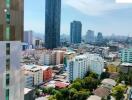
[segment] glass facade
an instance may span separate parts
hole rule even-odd
[[[61,0],[46,0],[45,13],[45,46],[47,49],[51,49],[56,48],[60,45],[60,28],[61,12]]]
[[[9,89],[6,89],[6,100],[9,100]]]
[[[71,21],[70,30],[70,37],[71,43],[81,43],[81,39],[82,29],[82,25],[80,21],[73,21],[72,23]]]
[[[10,73],[6,74],[6,86],[9,86],[10,80],[10,74],[8,74]]]
[[[10,0],[6,0],[6,7],[9,8],[10,6]]]

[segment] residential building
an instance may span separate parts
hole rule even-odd
[[[104,67],[104,61],[100,56],[92,54],[88,54],[88,53],[80,55],[74,55],[74,53],[72,54],[71,52],[71,55],[67,57],[67,60],[65,57],[65,64],[64,62],[68,75],[68,79],[69,81],[74,80],[77,78],[83,78],[88,71],[91,71],[96,73],[100,75],[103,71]]]
[[[94,31],[90,30],[88,30],[86,34],[86,35],[85,39],[86,43],[90,43],[90,44],[95,42]]]
[[[96,39],[96,43],[100,45],[101,44],[102,44],[104,40],[103,41],[103,36],[101,32],[98,32],[97,38]]]
[[[128,48],[130,49],[122,49],[120,53],[121,62],[124,63],[132,63],[132,48]]]
[[[115,85],[116,87],[116,83],[117,84],[115,80],[111,79],[107,78],[109,79],[107,79],[102,80],[101,84],[102,82],[102,87],[107,88],[111,90]]]
[[[24,65],[23,68],[24,68],[25,76],[25,82],[29,82],[30,83],[25,83],[25,85],[29,85],[25,87],[29,87],[31,84],[31,87],[37,86],[41,84],[42,82],[43,84],[43,73],[42,68],[41,68],[36,65]]]
[[[70,30],[70,37],[71,43],[75,44],[80,43],[81,43],[81,39],[82,29],[82,25],[80,21],[73,21],[72,23],[71,21]]]
[[[52,75],[53,71],[51,67],[50,69],[50,66],[37,66],[42,69],[43,73],[42,72],[43,76],[43,81],[48,81],[52,79]]]
[[[1,50],[0,59],[0,100],[24,100],[24,80],[22,71],[20,67],[20,63],[21,55],[20,55],[22,48],[21,41],[23,41],[23,12],[24,4],[23,0],[0,0],[0,52]]]
[[[90,98],[89,96],[87,100],[101,100],[101,97],[95,95],[91,95]]]
[[[50,66],[48,65],[56,65],[63,64],[64,60],[64,57],[65,51],[59,50],[45,50],[41,55],[39,62],[41,64]]]
[[[93,91],[93,94],[100,97],[102,99],[103,98],[107,100],[107,96],[109,96],[111,92],[109,89],[102,87],[98,87],[97,89]]]
[[[40,39],[36,39],[34,45],[35,48],[42,48],[42,40]]]
[[[28,44],[28,45],[32,45],[33,43],[33,31],[24,31],[24,42]]]
[[[56,48],[60,45],[60,29],[61,13],[61,0],[46,0],[45,5],[45,46],[47,49],[51,49]]]
[[[98,74],[101,75],[102,71],[103,73],[104,65],[104,59],[101,57],[95,54],[89,54],[89,58],[90,62],[89,66],[89,70]]]

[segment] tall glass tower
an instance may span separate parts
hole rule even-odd
[[[51,49],[56,48],[60,45],[60,30],[61,14],[61,0],[46,0],[45,13],[45,46],[47,49]]]
[[[20,68],[21,52],[22,47],[21,46],[21,42],[23,38],[23,12],[24,4],[23,0],[0,0],[0,52],[1,50],[0,57],[0,100],[24,100],[24,93],[23,74]]]
[[[73,21],[72,23],[71,21],[70,30],[70,39],[71,43],[76,44],[81,43],[81,39],[82,29],[82,25],[80,21]]]

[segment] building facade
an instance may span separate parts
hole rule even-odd
[[[26,85],[24,86],[28,87],[32,87],[40,85],[43,81],[43,73],[42,68],[41,68],[36,65],[25,65],[23,66],[24,70],[25,82],[29,82],[24,84]]]
[[[76,44],[77,43],[81,43],[81,39],[82,29],[82,25],[80,21],[73,21],[72,23],[71,21],[70,30],[70,39],[71,43]]]
[[[61,0],[46,0],[45,11],[45,46],[47,49],[51,49],[56,48],[60,45],[60,30],[61,14]]]
[[[95,42],[94,31],[90,30],[88,30],[86,34],[86,38],[85,39],[86,43],[90,43],[90,44]]]
[[[96,43],[100,45],[101,44],[102,44],[104,40],[103,41],[103,36],[101,32],[98,32],[97,38],[96,39]]]
[[[121,62],[124,63],[132,63],[132,48],[128,48],[130,49],[125,49],[121,50],[120,54]]]
[[[68,75],[68,80],[71,81],[72,81],[78,78],[83,78],[86,74],[88,71],[94,72],[100,75],[103,71],[104,67],[104,60],[102,59],[103,58],[97,55],[91,54],[85,53],[87,54],[79,55],[75,56],[75,55],[66,60],[66,64],[65,64]]]
[[[41,55],[40,60],[39,58],[39,63],[43,65],[56,65],[63,64],[64,60],[64,55],[65,51],[57,50],[48,50],[44,51]]]
[[[23,12],[24,4],[23,0],[0,0],[0,52],[1,50],[0,59],[0,95],[0,99],[3,100],[24,100],[24,82],[22,70],[20,68],[21,51],[22,49],[21,45],[21,41],[23,41]]]
[[[24,42],[28,44],[28,45],[32,45],[33,43],[33,31],[24,31]]]

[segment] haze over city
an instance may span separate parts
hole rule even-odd
[[[74,20],[78,20],[82,22],[82,34],[85,35],[87,30],[89,29],[93,30],[97,33],[98,32],[102,32],[104,36],[105,35],[112,35],[110,34],[132,36],[132,27],[131,29],[132,23],[132,19],[131,21],[132,13],[132,8],[131,4],[118,4],[114,1],[116,0],[62,0],[62,6],[61,25],[61,34],[68,34],[69,36],[70,30],[70,22],[72,22]],[[35,1],[30,0],[26,0],[25,3],[25,30],[32,30],[38,33],[44,34],[45,22],[45,0],[39,0]]]

